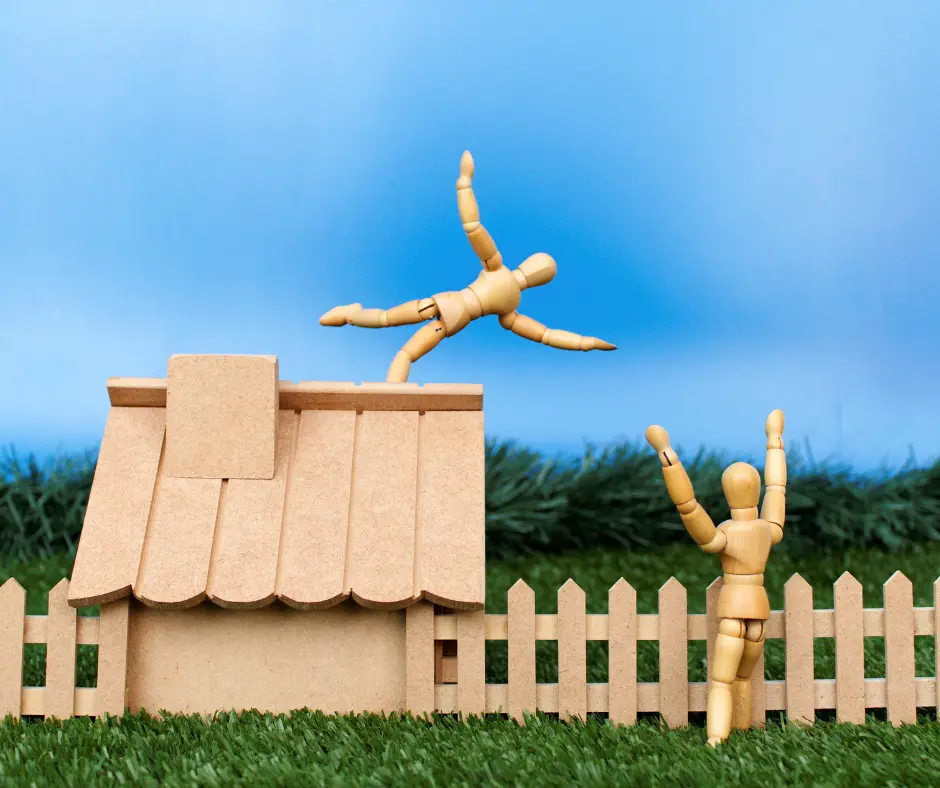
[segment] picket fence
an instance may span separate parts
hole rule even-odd
[[[612,723],[633,724],[639,713],[658,713],[666,726],[687,726],[689,713],[705,711],[708,682],[689,682],[688,642],[706,640],[709,658],[717,624],[715,611],[722,580],[716,579],[706,590],[706,614],[689,614],[686,589],[673,577],[659,590],[657,614],[637,614],[636,591],[622,578],[609,591],[608,614],[587,614],[585,592],[571,579],[558,590],[558,614],[535,614],[535,592],[520,579],[508,592],[508,615],[477,612],[435,613],[430,606],[413,606],[406,619],[408,707],[411,712],[455,714],[505,713],[523,723],[525,712],[557,713],[561,719],[586,718],[589,713],[607,714]],[[784,711],[789,719],[812,725],[817,710],[834,710],[838,721],[863,724],[868,710],[885,709],[892,724],[916,723],[917,708],[940,709],[940,685],[935,678],[915,676],[915,636],[934,636],[940,629],[940,578],[934,585],[934,607],[914,607],[911,581],[898,571],[884,585],[884,608],[864,609],[861,583],[845,572],[834,585],[834,610],[814,610],[812,587],[798,574],[785,583],[785,610],[772,612],[765,631],[768,640],[785,639],[786,680],[765,681],[763,658],[754,669],[753,724],[763,726],[768,711]],[[104,605],[101,617],[80,617],[67,605],[68,583],[65,579],[50,591],[47,616],[25,616],[25,591],[11,578],[0,589],[0,718],[6,715],[56,717],[116,715],[123,711],[128,619],[128,601]],[[46,687],[22,687],[23,643],[47,643]],[[97,688],[75,688],[76,648],[80,644],[99,644]],[[485,641],[508,641],[508,683],[486,684]],[[553,684],[536,683],[536,642],[540,640],[558,643],[558,682]],[[609,682],[587,683],[587,641],[608,641]],[[637,681],[637,644],[641,641],[659,641],[659,682]],[[835,639],[836,679],[819,679],[814,676],[814,638]],[[886,677],[865,678],[864,637],[885,638]],[[935,676],[940,674],[940,650],[935,649]]]

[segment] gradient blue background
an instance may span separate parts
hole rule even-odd
[[[640,435],[652,421],[667,425],[676,443],[760,455],[766,413],[784,408],[790,446],[808,437],[814,453],[866,466],[934,458],[940,449],[937,305],[940,185],[940,3],[601,3],[515,2],[100,3],[78,6],[36,1],[0,4],[0,376],[0,442],[41,454],[97,446],[106,417],[108,376],[163,376],[170,353],[277,353],[285,379],[378,380],[413,329],[322,329],[318,315],[339,302],[384,306],[467,285],[480,271],[457,218],[454,189],[461,152],[472,150],[482,217],[510,265],[540,250],[558,259],[558,276],[549,287],[526,293],[521,310],[549,325],[605,338],[620,346],[615,353],[569,353],[535,345],[503,331],[493,319],[477,322],[413,366],[412,381],[484,383],[488,432],[556,450]]]

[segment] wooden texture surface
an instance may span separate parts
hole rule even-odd
[[[78,607],[110,601],[128,594],[136,581],[163,447],[165,427],[165,411],[161,409],[112,407],[108,415],[73,569],[70,590],[70,604]]]
[[[915,685],[915,644],[913,606],[913,589],[911,581],[898,570],[884,585],[885,639],[887,697],[887,717],[893,725],[915,724],[917,708]]]
[[[218,479],[194,479],[169,477],[162,473],[157,482],[150,525],[147,530],[139,571],[134,588],[134,597],[156,607],[186,607],[197,604],[205,599],[215,531],[223,482]]]
[[[430,715],[434,710],[434,608],[431,603],[421,602],[406,609],[405,669],[406,683],[406,710],[416,716]]]
[[[785,585],[786,706],[788,719],[792,722],[811,724],[815,721],[814,672],[813,592],[809,583],[799,575],[793,575]]]
[[[124,713],[127,703],[127,665],[129,629],[129,597],[102,606],[100,616],[98,660],[97,669],[96,715],[100,717],[106,714],[119,716]]]
[[[836,705],[837,721],[861,724],[865,721],[866,700],[865,695],[863,598],[861,583],[846,571],[834,585],[836,660]]]
[[[434,602],[476,609],[485,595],[485,451],[483,414],[479,412],[440,412],[426,414],[421,418],[420,441],[420,461],[418,469],[419,501],[418,533],[420,554],[416,566],[416,588],[423,589],[425,597]]]
[[[278,405],[278,364],[276,356],[210,355],[173,355],[168,362],[166,472],[168,476],[221,479],[271,479],[275,473]]]
[[[20,717],[25,625],[25,610],[26,592],[14,578],[8,578],[0,588],[0,720],[10,714],[15,718]]]
[[[377,607],[401,607],[413,601],[414,579],[418,442],[418,414],[410,412],[367,412],[360,415],[356,442],[355,473],[351,498],[350,530],[348,551],[349,585],[353,598],[362,605]]]
[[[63,720],[73,716],[74,708],[76,653],[76,610],[68,605],[69,582],[63,578],[49,593],[48,598],[46,670],[46,677],[45,681],[46,693],[44,716]]]
[[[507,712],[520,724],[524,723],[524,714],[534,715],[537,709],[536,686],[536,644],[535,599],[534,591],[520,578],[509,590],[507,599],[508,605],[507,627],[508,653],[508,701]]]
[[[586,603],[585,592],[570,578],[561,588],[558,593],[558,669],[559,715],[561,719],[569,720],[576,718],[587,720],[586,653]]]
[[[283,411],[278,418],[277,465],[273,480],[230,479],[221,500],[208,583],[207,595],[217,605],[233,608],[252,608],[269,604],[275,597],[276,576],[290,455],[296,432],[297,415],[291,411]]]
[[[612,723],[630,725],[636,723],[637,693],[637,641],[636,590],[621,577],[609,591],[609,667],[608,694],[609,718]]]
[[[348,597],[345,585],[345,572],[356,425],[358,417],[354,411],[303,411],[300,415],[299,430],[289,475],[290,484],[285,507],[277,581],[277,596],[286,603],[301,608],[328,607]]]
[[[687,598],[685,588],[673,577],[662,586],[658,595],[660,623],[660,706],[662,719],[668,727],[685,727],[688,723],[688,653]]]
[[[464,717],[483,714],[485,707],[485,648],[484,615],[483,611],[458,611],[457,616],[457,664],[458,710]]]

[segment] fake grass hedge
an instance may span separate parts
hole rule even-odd
[[[511,443],[490,440],[486,452],[487,549],[489,558],[504,558],[532,552],[547,553],[598,547],[649,548],[688,538],[667,495],[658,462],[648,447],[625,443],[599,451],[587,450],[581,458],[551,458]],[[908,466],[889,476],[859,477],[849,469],[820,465],[802,459],[799,452],[788,446],[789,480],[786,537],[780,549],[800,555],[821,548],[839,549],[849,547],[895,549],[940,538],[940,461],[925,469]],[[8,454],[0,470],[0,554],[19,560],[75,551],[94,470],[94,456],[64,457],[43,465]],[[702,451],[696,455],[681,451],[699,498],[717,523],[729,515],[720,487],[720,472],[734,459]]]

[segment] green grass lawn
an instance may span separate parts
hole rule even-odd
[[[771,719],[766,730],[738,734],[718,754],[703,747],[704,732],[700,726],[665,733],[651,720],[620,730],[596,721],[573,727],[539,716],[524,728],[497,718],[460,724],[446,718],[428,722],[374,717],[340,718],[300,712],[289,716],[223,715],[210,724],[197,719],[126,717],[118,726],[74,718],[61,725],[32,721],[0,724],[0,782],[5,785],[94,784],[176,785],[495,785],[540,783],[547,785],[934,785],[940,772],[940,725],[925,716],[923,724],[897,729],[874,719],[863,728],[823,722],[806,731]],[[689,612],[704,612],[704,587],[719,574],[717,560],[688,545],[672,545],[654,553],[588,551],[488,564],[488,612],[506,612],[505,591],[521,576],[536,590],[537,612],[555,612],[557,588],[571,576],[587,591],[588,612],[606,612],[606,590],[622,575],[637,589],[640,612],[655,612],[657,589],[673,574],[690,590]],[[797,570],[814,586],[816,607],[832,606],[832,584],[843,571],[850,571],[863,583],[866,607],[881,606],[881,586],[897,568],[914,581],[915,605],[932,605],[933,582],[940,573],[940,545],[933,544],[894,553],[850,551],[798,559],[784,552],[771,557],[766,580],[774,609],[782,608],[783,582]],[[13,574],[27,589],[28,613],[44,613],[46,591],[70,571],[70,558],[63,556],[27,564],[0,564],[0,583]],[[506,681],[505,645],[488,643],[487,681]],[[657,680],[656,643],[639,644],[639,680]],[[556,681],[555,644],[539,643],[538,681]],[[884,676],[884,649],[880,637],[866,639],[866,673]],[[28,646],[25,677],[27,684],[43,684],[43,646]],[[588,681],[606,681],[605,643],[590,643]],[[933,638],[917,638],[917,675],[933,675]],[[834,676],[831,641],[817,640],[816,677]],[[94,647],[80,647],[79,686],[94,685]],[[766,664],[768,678],[783,678],[782,646],[769,643]],[[704,644],[691,652],[690,679],[704,680]]]

